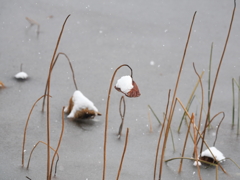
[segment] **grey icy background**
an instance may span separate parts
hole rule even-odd
[[[231,17],[233,6],[233,0],[184,0],[178,1],[168,0],[153,0],[149,1],[141,0],[66,0],[62,1],[54,0],[0,0],[0,80],[5,84],[6,88],[0,90],[0,179],[7,180],[23,179],[27,176],[32,179],[46,179],[46,146],[41,144],[36,149],[33,154],[29,170],[25,170],[27,159],[32,148],[39,140],[46,141],[46,111],[41,113],[41,100],[36,106],[30,119],[27,135],[25,158],[25,167],[21,168],[21,151],[24,126],[30,110],[34,102],[43,95],[50,62],[63,21],[70,13],[58,50],[67,54],[72,62],[79,89],[92,101],[102,114],[93,120],[80,123],[69,121],[65,116],[65,130],[59,152],[60,158],[56,180],[67,179],[97,180],[102,178],[103,150],[103,136],[107,94],[111,77],[115,69],[120,65],[126,63],[132,67],[134,80],[138,84],[141,94],[139,98],[125,98],[127,106],[122,138],[118,140],[116,135],[121,120],[119,114],[118,107],[121,94],[113,89],[111,96],[109,115],[109,125],[107,151],[107,164],[106,179],[112,180],[116,178],[125,138],[126,128],[130,128],[128,145],[121,173],[120,179],[131,180],[145,180],[152,179],[155,155],[160,126],[148,108],[150,104],[161,120],[166,107],[168,90],[174,88],[188,33],[193,14],[197,12],[177,95],[185,105],[198,78],[192,68],[193,61],[199,73],[205,71],[203,78],[205,105],[206,112],[208,68],[211,42],[214,42],[212,69],[212,82],[223,49]],[[226,116],[219,130],[218,140],[216,146],[226,157],[230,157],[240,164],[240,140],[236,133],[236,128],[231,129],[232,92],[231,81],[233,77],[238,79],[240,66],[240,2],[237,0],[237,8],[230,38],[218,80],[212,106],[212,115],[224,110]],[[51,146],[55,148],[57,144],[61,128],[61,110],[68,102],[75,89],[72,81],[70,68],[65,58],[61,56],[53,71],[51,89]],[[198,179],[197,168],[192,166],[192,161],[184,161],[182,174],[177,174],[179,159],[163,165],[163,179]],[[172,127],[176,149],[174,154],[170,138],[168,143],[165,158],[179,157],[182,149],[186,130],[186,124],[181,130],[181,134],[176,133],[183,111],[181,107],[177,105],[173,120]],[[231,161],[227,160],[222,164],[230,176],[219,170],[219,179],[240,179],[240,170]],[[213,129],[207,132],[207,141],[211,146],[215,138],[216,127],[222,117],[218,117],[213,123]],[[18,81],[13,77],[20,69],[21,62],[24,70],[29,75],[29,79],[25,81]],[[203,179],[215,179],[215,166],[207,169],[201,168]],[[190,112],[199,112],[201,95],[198,89]],[[26,16],[40,23],[40,35],[36,33],[37,27],[29,25]],[[117,74],[114,83],[122,76],[130,73],[127,68],[122,68]],[[191,157],[193,146],[190,140],[185,153],[185,157]],[[153,132],[150,132],[149,115],[152,122]]]

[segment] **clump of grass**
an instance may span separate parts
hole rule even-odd
[[[200,128],[202,116],[204,95],[203,88],[201,80],[201,76],[197,72],[195,67],[193,63],[194,70],[199,80],[201,87],[201,95],[202,99],[201,104],[199,121],[198,122],[198,126],[195,125],[195,121],[194,114],[190,116],[187,109],[183,106],[180,100],[176,96],[179,81],[186,52],[188,43],[190,38],[192,27],[196,13],[196,11],[194,14],[188,37],[183,56],[182,61],[178,75],[170,108],[169,114],[167,120],[168,120],[167,125],[164,124],[162,127],[163,130],[165,125],[166,129],[164,140],[162,147],[162,152],[160,160],[159,179],[161,179],[162,171],[162,167],[167,140],[170,127],[172,120],[173,115],[177,100],[181,104],[184,110],[190,121],[188,125],[188,130],[187,130],[181,157],[178,159],[181,159],[178,173],[181,172],[183,159],[193,159],[198,162],[199,161],[212,165],[216,165],[216,177],[218,180],[218,167],[220,167],[224,173],[228,174],[221,165],[216,159],[205,140],[206,129],[210,124],[215,117],[222,113],[223,117],[218,126],[216,134],[216,138],[213,145],[215,145],[217,138],[219,127],[224,118],[224,114],[225,113],[221,112],[217,114],[210,120],[210,113],[214,92],[223,59],[226,49],[231,30],[235,12],[236,6],[236,1],[234,1],[234,6],[231,19],[229,28],[226,40],[222,54],[214,80],[213,86],[209,95],[208,100],[208,109],[205,122],[205,125],[202,133],[200,132]],[[186,145],[190,131],[191,123],[193,126],[193,134],[194,152],[193,154],[195,158],[185,158],[184,155]],[[201,157],[203,146],[204,144],[212,155],[213,159],[216,164],[202,160]],[[197,147],[198,143],[198,139],[201,139],[202,141],[200,149],[200,156],[198,160],[198,156]],[[159,147],[162,134],[160,133],[158,144]],[[200,170],[198,166],[198,172],[200,180],[201,178]],[[167,162],[176,158],[172,158],[172,159],[164,161]],[[156,159],[157,159],[158,149],[157,147]],[[169,104],[167,103],[166,109],[168,109]],[[156,171],[154,169],[154,180],[155,176]],[[210,84],[208,88],[210,91]],[[156,168],[156,162],[155,165]]]
[[[168,121],[166,127],[165,126],[165,123],[162,127],[162,131],[161,129],[161,133],[163,131],[163,128],[167,128],[166,129],[164,139],[162,147],[162,152],[160,160],[159,178],[158,179],[160,180],[162,176],[162,172],[164,157],[168,135],[172,120],[175,107],[176,103],[176,95],[180,78],[185,58],[188,45],[190,38],[191,33],[194,21],[196,13],[196,11],[193,16],[191,26],[190,24],[190,29],[188,35],[187,41],[185,47],[182,59],[179,71],[176,83],[173,95],[172,100],[170,107],[170,111],[168,117],[167,114],[168,114],[166,111],[166,118]],[[159,140],[160,138],[162,133],[160,134]],[[165,108],[168,109],[168,108],[169,107]],[[155,180],[155,177],[154,178]]]

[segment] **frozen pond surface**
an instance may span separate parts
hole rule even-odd
[[[136,1],[132,0],[124,1],[99,1],[95,0],[69,1],[3,0],[0,7],[0,80],[5,84],[6,88],[0,90],[0,179],[26,179],[26,175],[33,179],[46,179],[46,145],[40,144],[33,153],[29,171],[21,167],[21,151],[24,126],[30,110],[34,102],[43,95],[50,62],[62,24],[67,15],[71,14],[66,24],[58,51],[66,53],[72,62],[78,86],[82,93],[91,100],[102,114],[91,121],[80,123],[72,122],[65,117],[65,130],[59,151],[60,159],[58,165],[57,179],[72,179],[97,180],[102,178],[104,126],[107,96],[110,80],[115,69],[122,64],[129,64],[133,70],[133,77],[141,92],[141,96],[137,98],[125,98],[127,106],[122,138],[118,141],[117,134],[121,119],[118,108],[120,99],[122,95],[114,89],[112,90],[109,113],[109,124],[107,150],[107,164],[106,179],[115,179],[123,150],[126,128],[130,128],[128,145],[121,173],[120,179],[128,180],[139,180],[153,179],[153,172],[156,148],[160,129],[158,123],[148,109],[149,104],[161,120],[166,107],[168,90],[174,88],[188,33],[193,14],[197,12],[181,78],[177,96],[186,104],[196,82],[197,78],[192,66],[193,61],[199,73],[205,70],[203,81],[205,95],[205,113],[207,109],[207,91],[208,67],[211,43],[214,41],[212,69],[212,79],[215,74],[222,52],[230,22],[233,6],[233,1],[226,0],[214,1],[202,0],[192,1],[188,0],[180,1]],[[231,80],[234,76],[238,80],[240,65],[240,6],[238,2],[229,43],[224,58],[214,96],[211,115],[224,111],[226,116],[219,130],[218,140],[216,146],[226,157],[230,157],[240,164],[240,141],[236,134],[236,128],[231,130],[232,106],[232,91]],[[75,89],[72,79],[71,71],[65,58],[61,56],[53,71],[51,89],[51,146],[56,148],[61,128],[61,108],[66,106]],[[27,135],[25,158],[25,168],[31,148],[40,140],[46,142],[46,112],[41,113],[41,100],[36,106],[30,119]],[[184,160],[182,173],[178,174],[179,159],[163,165],[163,179],[198,179],[197,170],[192,161]],[[182,149],[187,127],[184,125],[179,135],[177,130],[183,111],[181,107],[177,105],[172,125],[176,149],[174,154],[170,138],[168,143],[165,158],[179,157]],[[226,175],[219,168],[219,179],[240,179],[240,171],[231,161],[227,160],[222,164],[230,176]],[[221,119],[220,116],[213,124],[213,129],[207,132],[207,143],[212,146],[215,136],[216,127]],[[203,179],[215,179],[215,166],[207,169],[201,168]],[[199,112],[201,95],[198,88],[190,113]],[[21,62],[24,70],[29,76],[27,81],[17,81],[13,76],[19,72]],[[122,68],[116,75],[115,82],[122,76],[129,75],[130,71],[126,68]],[[31,26],[25,17],[33,19],[40,24],[40,32],[37,37],[37,26]],[[191,157],[193,149],[190,139],[185,153],[185,157]],[[149,129],[149,114],[150,113],[153,129],[152,133]]]

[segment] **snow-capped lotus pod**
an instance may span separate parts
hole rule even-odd
[[[97,108],[94,105],[92,101],[91,101],[86,97],[78,90],[76,90],[73,95],[70,99],[69,101],[69,105],[64,108],[64,112],[69,115],[67,117],[71,119],[84,119],[93,118],[97,115],[101,115],[101,113],[99,113]]]
[[[202,152],[201,155],[200,159],[206,161],[213,163],[216,163],[224,161],[225,159],[224,155],[216,148],[214,147],[210,147],[210,150],[212,151],[210,152],[209,149],[208,149]],[[214,155],[214,156],[218,162],[215,161],[213,157],[212,154]],[[211,155],[211,152],[213,152],[212,153]]]
[[[119,91],[120,92],[124,93],[127,97],[139,97],[141,95],[138,88],[137,84],[133,81],[131,76],[122,76],[117,82],[116,87],[115,85],[115,89]]]
[[[15,77],[17,79],[27,79],[28,77],[27,73],[23,72],[20,72],[16,74]]]

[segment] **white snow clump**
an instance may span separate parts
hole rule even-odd
[[[15,78],[20,79],[24,79],[28,78],[28,77],[27,73],[23,72],[20,72],[16,74],[15,77]]]
[[[223,154],[218,149],[214,147],[210,147],[210,148],[211,152],[209,151],[209,149],[207,149],[201,153],[201,157],[205,157],[203,156],[209,157],[214,159],[214,157],[212,155],[213,154],[215,156],[216,160],[222,162],[224,159],[225,161],[225,158]],[[212,154],[210,153],[213,152],[212,153]]]
[[[78,111],[85,110],[83,109],[93,110],[95,113],[96,116],[98,113],[98,109],[95,107],[93,102],[91,101],[86,97],[78,90],[76,90],[73,95],[72,97],[73,105],[72,109],[70,113],[67,117],[69,118],[73,118],[75,117],[75,113]],[[65,114],[68,110],[69,106],[66,106],[64,109]]]
[[[117,82],[116,87],[122,89],[120,90],[126,94],[133,88],[132,81],[132,80],[131,76],[127,75],[128,76],[122,76]]]

